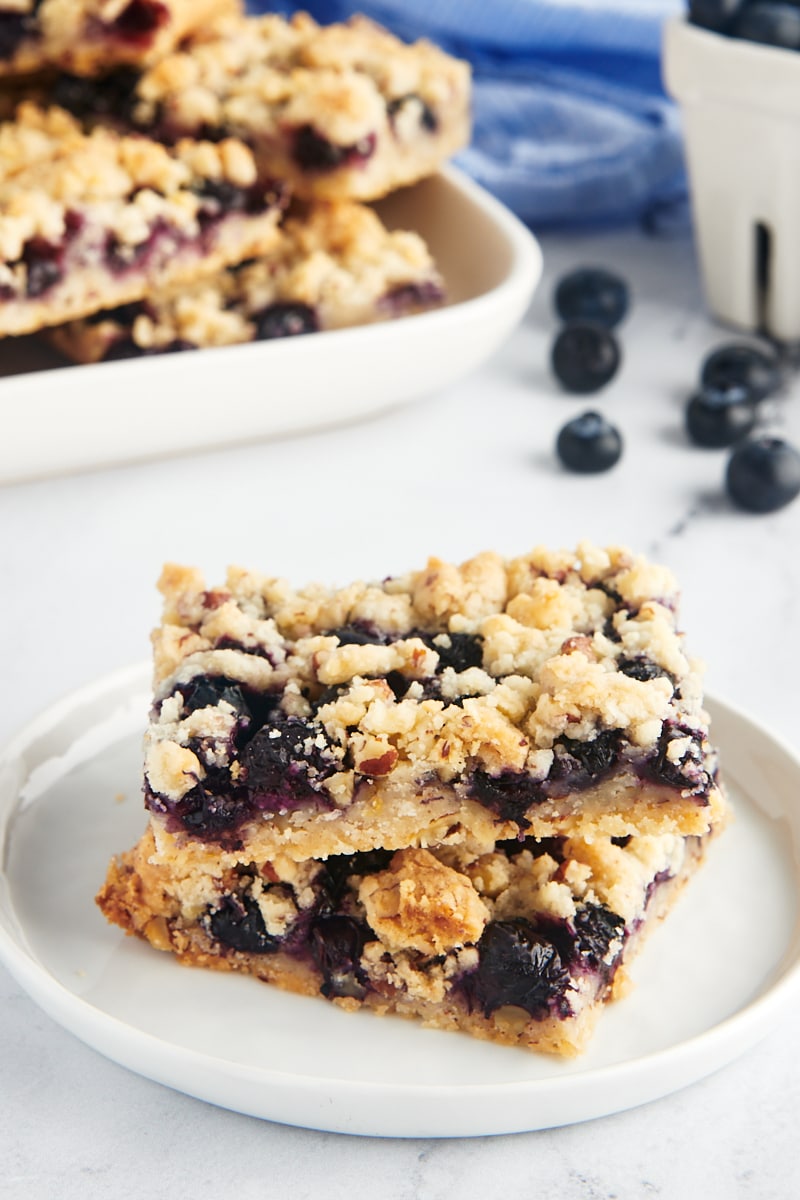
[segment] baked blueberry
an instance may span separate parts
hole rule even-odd
[[[622,278],[603,268],[584,267],[571,272],[563,277],[557,284],[554,297],[554,304],[559,317],[565,322],[589,322],[610,329],[616,327],[626,316],[629,306],[629,287]]]
[[[304,303],[276,302],[263,309],[255,319],[257,340],[267,340],[316,332],[319,330],[319,322],[314,309]]]
[[[323,172],[337,169],[343,165],[366,161],[374,152],[375,146],[374,135],[367,136],[351,146],[336,145],[320,134],[309,124],[298,129],[295,135],[293,153],[297,164],[305,170]]]
[[[132,42],[147,41],[155,31],[170,20],[170,12],[167,6],[159,0],[132,0],[113,22],[114,29],[125,39]]]
[[[780,364],[774,354],[759,347],[748,343],[729,343],[718,347],[707,356],[702,364],[700,381],[703,388],[726,389],[736,385],[746,389],[751,399],[757,402],[776,392],[782,383]]]
[[[311,932],[311,950],[317,966],[323,977],[320,989],[322,995],[330,999],[337,997],[363,998],[367,991],[366,976],[359,962],[365,945],[370,938],[370,931],[364,923],[343,915],[334,915],[320,918],[314,922]]]
[[[408,94],[393,98],[387,104],[387,111],[390,121],[394,122],[397,116],[408,103],[416,104],[419,112],[419,122],[422,128],[432,133],[437,131],[439,123],[434,113],[428,104],[423,101],[421,97],[414,93]]]
[[[741,39],[793,50],[800,49],[800,9],[793,3],[774,2],[770,0],[757,0],[744,6],[734,20],[730,28],[731,35]]]
[[[716,448],[730,446],[751,432],[757,420],[757,405],[747,388],[738,384],[731,384],[725,387],[705,387],[692,396],[687,405],[685,414],[686,428],[691,441],[701,447]]]
[[[472,995],[486,1017],[505,1005],[520,1007],[534,1017],[543,1015],[550,1008],[565,1003],[565,994],[570,984],[569,975],[553,942],[538,932],[528,920],[520,918],[504,921],[494,921],[487,925],[478,945],[480,957],[478,969],[470,982]]]
[[[268,934],[259,906],[251,896],[231,894],[223,897],[219,905],[207,913],[205,922],[209,932],[214,939],[232,949],[245,953],[258,954],[275,952],[279,947],[280,941]]]
[[[568,469],[580,473],[597,473],[610,469],[618,462],[622,454],[623,442],[619,431],[597,412],[587,411],[572,419],[563,426],[557,437],[556,450],[559,458]]]
[[[726,485],[729,496],[738,507],[756,513],[772,512],[783,508],[800,494],[800,452],[781,438],[764,436],[744,441],[732,452],[726,471]]]
[[[291,807],[310,799],[323,799],[325,794],[320,795],[320,782],[335,770],[335,760],[323,747],[328,745],[322,727],[297,716],[289,716],[276,709],[247,745],[241,757],[248,786],[262,808],[266,809],[276,804]]]
[[[607,954],[611,943],[624,935],[625,923],[623,918],[602,905],[589,903],[577,912],[574,920],[575,930],[575,948],[593,966],[598,967]]]
[[[578,394],[586,394],[596,392],[609,383],[618,370],[621,358],[619,344],[611,331],[596,324],[577,322],[568,325],[557,334],[551,353],[551,364],[555,376],[567,391]]]

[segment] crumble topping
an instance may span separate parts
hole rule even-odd
[[[86,136],[76,121],[59,109],[44,110],[24,102],[14,122],[0,126],[0,254],[12,262],[20,258],[27,242],[38,236],[50,242],[65,235],[69,210],[91,208],[93,219],[115,233],[121,241],[134,244],[142,240],[159,217],[190,234],[198,233],[197,215],[203,201],[197,190],[204,180],[226,180],[241,188],[252,185],[257,178],[251,152],[243,145],[232,140],[216,144],[180,143],[173,151],[141,137],[122,137],[101,128]]]
[[[670,574],[614,547],[608,553],[582,545],[574,556],[539,550],[506,563],[494,554],[480,555],[459,567],[432,559],[423,571],[386,582],[329,590],[316,585],[296,592],[288,584],[237,569],[230,572],[227,588],[208,593],[197,572],[169,567],[160,583],[166,599],[166,623],[154,635],[159,696],[196,675],[217,673],[280,695],[291,683],[289,710],[326,734],[332,754],[371,779],[409,770],[419,778],[428,770],[447,782],[478,766],[491,774],[526,770],[534,780],[546,777],[561,742],[591,742],[603,731],[617,731],[634,751],[655,746],[668,722],[684,728],[664,749],[668,762],[680,764],[691,748],[692,731],[703,733],[699,668],[685,658],[675,616],[676,586]],[[456,640],[467,633],[482,663],[459,670],[445,664]],[[163,711],[150,736],[187,745],[198,733],[167,721]],[[369,623],[377,632],[350,640],[345,630]],[[340,779],[335,786],[337,804],[350,795]],[[267,649],[269,661],[245,652],[259,646]]]
[[[441,954],[478,940],[489,917],[489,912],[469,880],[441,862],[426,850],[404,850],[395,854],[388,870],[364,877],[357,892],[370,927],[390,951],[412,949],[424,954]]]
[[[150,288],[184,285],[253,254],[264,254],[276,240],[276,227],[285,196],[257,181],[252,154],[245,146],[227,139],[215,144],[181,143],[169,149],[141,136],[122,137],[103,128],[86,135],[68,114],[24,103],[13,122],[0,127],[0,261],[0,314],[0,336],[29,332],[89,315],[102,307],[140,302]]]
[[[310,126],[334,144],[352,146],[386,124],[386,102],[412,94],[433,105],[440,105],[468,88],[468,67],[424,40],[409,46],[365,18],[355,16],[344,24],[321,27],[308,14],[296,13],[288,22],[277,16],[218,21],[196,34],[187,50],[168,56],[146,73],[138,84],[134,121],[146,126],[160,121],[184,130],[204,125],[252,131],[265,140],[282,133],[283,128]]]
[[[242,13],[241,0],[148,0],[144,3],[127,0],[4,0],[1,17],[12,14],[23,18],[16,41],[8,41],[7,51],[0,59],[0,74],[27,73],[56,67],[82,74],[99,74],[124,63],[145,65],[171,50],[189,33],[209,20]]]

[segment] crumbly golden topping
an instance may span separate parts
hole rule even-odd
[[[363,878],[358,890],[359,901],[364,907],[370,927],[390,951],[411,949],[421,953],[438,955],[479,940],[490,913],[467,877],[441,862],[427,850],[403,850],[397,852],[387,870]]]
[[[510,769],[542,781],[549,773],[560,741],[591,741],[604,731],[617,731],[634,754],[653,750],[667,722],[685,731],[687,746],[678,739],[667,750],[677,763],[690,745],[689,730],[704,737],[708,719],[701,706],[701,668],[686,658],[676,617],[677,589],[671,573],[620,547],[602,549],[583,543],[574,553],[538,549],[509,561],[487,552],[457,567],[433,558],[423,570],[376,584],[355,583],[337,590],[315,585],[296,591],[286,581],[232,568],[225,587],[208,590],[196,569],[166,567],[160,585],[165,598],[164,624],[154,635],[157,696],[164,698],[199,675],[223,676],[280,696],[284,712],[309,721],[309,728],[324,731],[326,750],[341,768],[324,786],[340,806],[352,798],[353,774],[406,786],[431,775],[446,784],[477,768],[494,776]],[[166,703],[150,732],[150,741],[196,742]],[[446,663],[454,643],[466,636],[481,663]],[[352,627],[374,631],[364,645],[339,633]],[[175,790],[175,783],[156,774],[149,777],[154,791]],[[230,745],[209,727],[210,744]]]
[[[309,15],[300,13],[287,21],[275,15],[218,21],[194,36],[189,47],[158,62],[138,83],[135,119],[143,125],[162,120],[180,130],[204,125],[253,132],[267,141],[288,127],[310,126],[337,145],[350,146],[387,125],[387,102],[411,96],[434,107],[467,95],[470,69],[424,40],[409,46],[365,18],[356,16],[344,24],[320,27]]]
[[[251,151],[232,138],[217,144],[184,142],[170,150],[142,136],[121,137],[101,128],[86,136],[76,121],[60,109],[42,109],[27,102],[19,108],[16,121],[0,126],[0,255],[11,263],[19,259],[27,242],[36,236],[53,243],[64,236],[71,214],[87,215],[103,233],[111,232],[124,244],[133,245],[143,240],[158,218],[190,234],[198,231],[197,216],[202,201],[197,191],[208,181],[226,181],[243,188],[253,184],[257,178]]]
[[[126,10],[130,7],[130,0],[41,0],[34,13],[34,0],[4,0],[3,9],[26,17],[24,36],[11,58],[0,60],[0,73],[37,71],[51,66],[83,74],[98,74],[122,63],[148,64],[173,49],[187,34],[210,20],[242,13],[241,0],[162,0],[154,7],[152,30],[137,28],[132,36],[125,37]]]

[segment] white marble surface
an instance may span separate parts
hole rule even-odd
[[[0,490],[3,696],[0,741],[64,693],[148,654],[147,634],[159,611],[153,583],[165,558],[199,564],[216,580],[229,560],[248,563],[294,578],[343,581],[354,575],[378,576],[419,563],[428,552],[459,559],[489,545],[513,554],[539,541],[568,545],[581,537],[625,542],[670,564],[684,585],[684,624],[709,666],[708,687],[749,711],[797,747],[800,711],[795,680],[800,667],[800,501],[774,516],[755,517],[733,511],[721,491],[725,453],[690,449],[681,430],[681,408],[705,349],[728,336],[704,317],[690,244],[684,239],[658,241],[617,233],[544,239],[546,278],[523,325],[491,363],[456,388],[360,425],[245,448],[19,485]],[[797,1124],[800,1116],[800,1012],[792,1014],[754,1050],[700,1084],[642,1108],[581,1125],[506,1137],[442,1141],[349,1138],[255,1121],[179,1095],[106,1061],[44,1016],[0,966],[0,1196],[35,1200],[116,1197],[336,1197],[360,1191],[406,1200],[509,1195],[628,1200],[647,1196],[787,1198],[800,1194]],[[565,418],[589,405],[558,393],[547,374],[547,354],[554,327],[549,301],[553,279],[571,264],[618,263],[636,291],[633,312],[622,332],[625,361],[619,377],[597,401],[627,437],[624,461],[606,476],[579,478],[561,472],[552,458],[553,437]],[[769,423],[800,444],[800,380],[771,410]],[[353,371],[379,371],[374,364],[354,361]]]

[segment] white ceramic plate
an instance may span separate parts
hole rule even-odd
[[[655,1099],[712,1072],[758,1041],[800,990],[800,942],[797,925],[800,884],[800,761],[749,719],[718,701],[711,705],[715,738],[722,750],[738,818],[709,853],[709,860],[634,965],[635,991],[604,1014],[590,1051],[579,1061],[561,1062],[367,1013],[347,1014],[321,1000],[285,995],[251,979],[188,969],[106,924],[92,902],[111,855],[133,844],[145,826],[139,786],[140,737],[147,712],[149,667],[140,667],[99,682],[51,709],[19,736],[0,761],[0,957],[31,996],[56,1020],[99,1051],[142,1075],[221,1106],[281,1122],[326,1130],[379,1136],[465,1136],[525,1131],[593,1118]]]
[[[64,360],[34,339],[0,340],[0,483],[49,474],[288,434],[354,420],[434,392],[458,380],[488,358],[513,330],[524,313],[541,274],[541,255],[534,237],[506,208],[452,167],[438,175],[395,194],[377,206],[388,226],[416,230],[427,240],[447,283],[449,302],[443,309],[370,326],[218,349],[83,366],[63,366]]]

